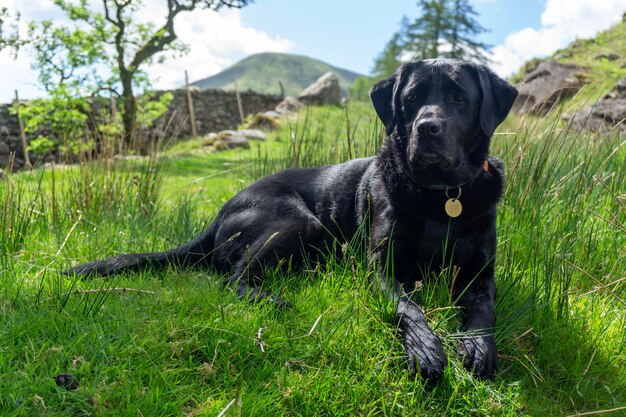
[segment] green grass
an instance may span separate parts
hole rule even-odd
[[[221,287],[219,276],[198,271],[148,271],[111,278],[80,281],[59,273],[72,264],[126,252],[161,250],[186,241],[205,228],[224,202],[255,178],[288,167],[324,164],[372,154],[382,139],[381,129],[368,106],[356,102],[350,106],[350,144],[342,108],[316,108],[271,133],[269,140],[246,150],[204,155],[198,139],[172,146],[158,161],[101,161],[66,169],[27,172],[5,177],[0,184],[0,415],[122,415],[249,416],[379,415],[468,416],[561,416],[626,406],[626,283],[625,224],[626,145],[624,138],[567,131],[546,119],[510,119],[492,140],[492,153],[506,160],[508,180],[505,198],[500,206],[497,268],[499,376],[492,382],[477,381],[464,370],[457,357],[458,323],[456,310],[449,307],[449,277],[446,273],[417,292],[432,326],[442,338],[450,360],[443,382],[431,389],[408,375],[388,304],[369,288],[363,253],[356,247],[347,248],[344,257],[299,273],[278,270],[270,274],[267,286],[293,303],[293,309],[281,313],[270,305],[249,305]],[[75,392],[56,387],[53,377],[61,372],[75,373],[81,385]],[[606,415],[626,415],[624,409]]]

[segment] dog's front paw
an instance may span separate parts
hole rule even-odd
[[[435,382],[441,379],[445,368],[447,364],[447,359],[442,346],[440,339],[426,324],[419,323],[407,318],[403,318],[400,322],[400,329],[404,338],[404,347],[407,355],[410,370],[413,375],[417,374],[418,368],[422,378],[429,381]]]
[[[464,365],[467,370],[482,379],[492,379],[497,372],[498,368],[496,348],[495,341],[493,336],[481,336],[477,335],[463,339],[461,341],[459,352],[464,359]]]

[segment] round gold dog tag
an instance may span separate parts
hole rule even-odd
[[[448,216],[455,218],[459,216],[462,212],[462,205],[458,199],[454,198],[451,198],[446,201],[445,206],[445,210]]]

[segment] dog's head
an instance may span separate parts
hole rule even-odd
[[[514,87],[483,65],[453,59],[436,59],[404,64],[389,78],[374,85],[370,93],[374,107],[386,130],[390,146],[401,155],[405,170],[419,185],[438,183],[453,185],[469,180],[481,166],[488,153],[490,139],[496,128],[506,117],[518,93]]]

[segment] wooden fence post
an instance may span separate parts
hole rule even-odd
[[[189,83],[188,74],[187,70],[185,70],[185,84],[186,88],[187,104],[189,116],[189,120],[191,127],[191,133],[194,138],[198,136],[196,125],[194,108],[192,96],[190,87]]]
[[[245,123],[245,120],[242,103],[237,84],[237,80],[233,79],[235,90],[237,102],[241,123]]]
[[[103,137],[104,150],[107,160],[113,157],[116,151],[121,155],[123,154],[123,140],[120,136],[116,134],[111,135],[106,133]],[[116,126],[118,110],[117,101],[117,97],[111,93],[110,100],[110,114],[112,126]]]
[[[278,82],[280,90],[280,97],[283,98],[285,97],[285,92],[283,84],[280,80]]]
[[[24,169],[28,170],[32,169],[32,165],[28,154],[27,147],[27,141],[22,121],[20,117],[19,101],[18,90],[15,90],[15,103],[16,115],[18,122],[23,150],[24,156]]]

